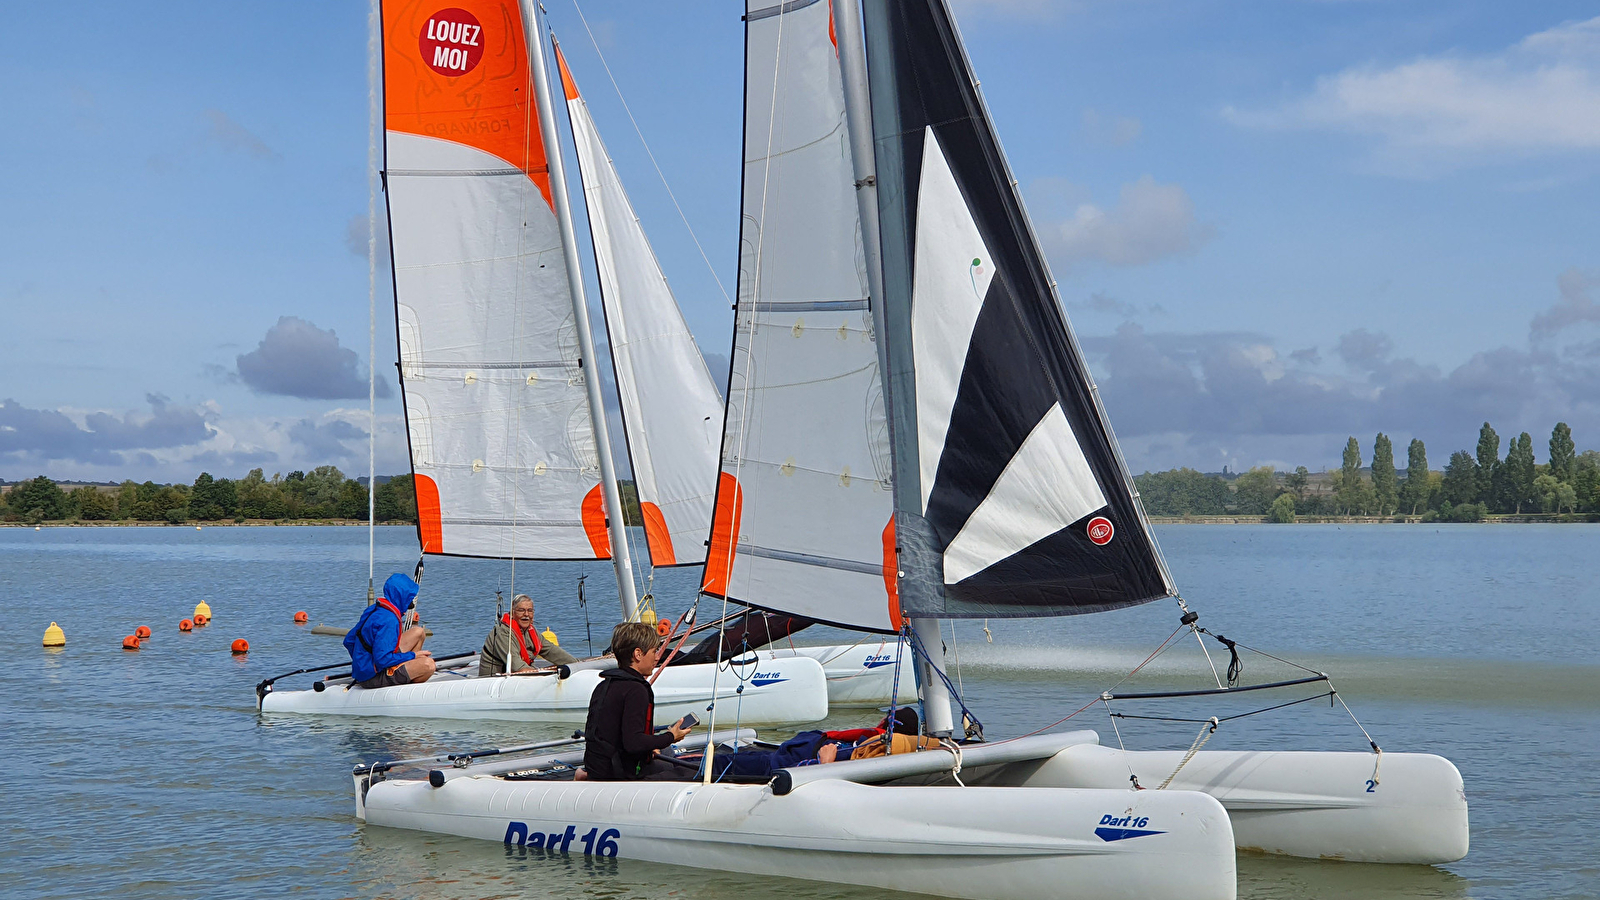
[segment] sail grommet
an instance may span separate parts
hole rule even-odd
[[[799,338],[804,334],[805,327],[803,318],[798,318],[791,330],[792,334],[795,338]]]
[[[530,372],[527,376],[525,382],[528,385],[532,385],[538,382],[539,378],[537,372]]]
[[[796,469],[796,463],[794,457],[788,457],[780,466],[778,471],[785,476],[792,476]]]
[[[476,383],[478,379],[476,372],[467,372],[464,376],[464,384],[468,385],[472,385]]]
[[[479,474],[485,467],[485,462],[481,459],[474,459],[472,462],[472,470],[473,474]]]
[[[548,470],[547,462],[541,461],[534,465],[533,472],[537,476],[541,476],[546,474]]]

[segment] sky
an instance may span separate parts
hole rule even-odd
[[[1552,425],[1567,420],[1580,449],[1600,448],[1600,25],[1592,4],[1351,0],[953,0],[954,9],[1002,140],[1131,469],[1337,466],[1346,438],[1389,434],[1403,463],[1407,441],[1422,438],[1437,469],[1491,420],[1503,438],[1529,430],[1541,461]],[[6,11],[13,40],[0,58],[0,172],[0,479],[191,481],[202,469],[225,478],[335,464],[351,476],[368,471],[368,3],[324,0],[280,3],[21,4]],[[581,1],[547,0],[550,19],[691,327],[709,359],[727,360],[736,265],[743,39],[739,4]],[[395,363],[392,293],[384,277],[377,292],[377,472],[408,471]],[[609,80],[601,53],[674,193],[669,197]]]

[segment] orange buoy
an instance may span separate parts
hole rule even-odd
[[[122,649],[127,650],[132,650],[136,651],[140,649],[140,639],[133,635],[127,635],[122,642]]]
[[[249,645],[247,641],[242,639],[236,639],[232,642],[231,649],[232,653],[236,655],[241,655],[247,653],[249,649]]]
[[[140,625],[135,630],[134,635],[141,640],[150,637],[152,632],[149,627]]]
[[[202,614],[196,614],[193,619],[193,623],[195,627],[204,627],[209,621],[208,617]]]
[[[194,627],[194,622],[190,619],[186,618],[181,620],[178,627],[181,632],[191,632]]]
[[[666,619],[661,619],[656,622],[656,630],[659,636],[664,637],[672,633],[672,622]]]
[[[294,614],[293,619],[294,623],[299,624],[304,624],[308,622],[308,613],[305,611],[299,611]]]

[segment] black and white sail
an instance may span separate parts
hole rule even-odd
[[[893,451],[900,606],[906,616],[949,617],[1065,615],[1118,608],[1173,595],[1172,581],[1148,528],[1082,356],[1073,338],[944,0],[888,0],[866,3],[864,13],[883,257],[883,308]]]

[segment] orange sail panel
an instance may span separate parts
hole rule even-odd
[[[415,475],[413,478],[415,499],[419,526],[419,540],[422,552],[438,554],[443,552],[440,496],[436,481],[425,475]]]
[[[386,195],[394,271],[401,379],[412,464],[421,496],[425,484],[435,499],[423,536],[425,552],[481,557],[536,559],[593,559],[597,555],[582,513],[585,501],[599,482],[599,461],[586,391],[588,373],[574,337],[575,315],[560,226],[554,212],[521,9],[517,0],[383,0]]]
[[[705,564],[702,590],[715,594],[725,594],[736,550],[736,542],[741,523],[743,498],[741,485],[733,475],[725,472],[719,474],[719,490],[716,498],[711,537]]]

